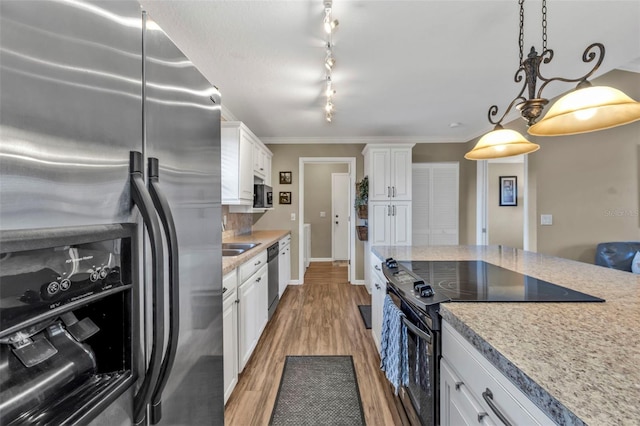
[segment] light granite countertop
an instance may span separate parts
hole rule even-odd
[[[569,260],[498,246],[380,247],[374,247],[373,253],[382,259],[392,257],[398,260],[480,260],[604,299],[605,303],[446,303],[441,305],[441,315],[495,366],[558,424],[621,425],[640,425],[640,275]]]
[[[228,273],[242,264],[246,261],[266,250],[271,245],[292,232],[288,230],[270,230],[268,231],[254,231],[250,234],[239,235],[229,238],[224,239],[222,243],[259,243],[259,245],[237,256],[223,256],[222,260],[223,274]]]

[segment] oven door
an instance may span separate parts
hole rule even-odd
[[[409,383],[406,389],[406,393],[418,418],[423,426],[438,425],[437,412],[439,401],[437,385],[437,361],[435,348],[436,342],[436,336],[419,317],[417,313],[403,301],[400,308],[407,317],[402,319],[407,327],[408,355],[409,364],[408,369]]]
[[[425,314],[420,312],[417,308],[409,304],[391,290],[390,294],[393,300],[405,315],[403,321],[407,329],[408,353],[408,372],[409,384],[399,390],[399,396],[411,425],[417,425],[428,426],[437,425],[439,421],[439,399],[437,362],[437,333],[431,329],[423,318]]]

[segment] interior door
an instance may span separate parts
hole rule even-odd
[[[335,260],[349,260],[349,225],[350,221],[349,214],[350,213],[349,204],[350,178],[348,173],[332,173],[332,258]]]

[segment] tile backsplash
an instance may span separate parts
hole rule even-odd
[[[222,234],[222,239],[232,238],[237,235],[249,234],[252,232],[253,216],[251,213],[229,213],[229,207],[223,204],[222,209],[222,216],[227,215],[227,223],[225,229]]]

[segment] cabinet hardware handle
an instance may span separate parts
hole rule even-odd
[[[387,216],[391,216],[391,205],[388,205],[387,208]]]
[[[376,289],[380,290],[381,287],[380,286],[377,282],[375,285]]]
[[[380,271],[381,270],[379,266],[377,265],[374,266],[376,270]]]
[[[488,416],[488,413],[484,412],[479,412],[477,415],[477,417],[478,423],[482,423],[482,419],[487,416]]]
[[[391,188],[392,187],[388,186],[387,197],[391,197]]]
[[[396,216],[396,207],[397,206],[393,205],[393,216]]]
[[[256,280],[256,282],[260,282],[261,281],[261,277],[258,277]]]
[[[396,189],[394,185],[392,188],[392,197],[395,198],[396,196]]]
[[[222,290],[223,290],[222,293],[223,291],[223,295],[227,290],[226,286],[225,288],[224,286]]]
[[[258,262],[253,265],[255,266],[259,266],[257,265],[261,264],[261,261],[258,261]]]
[[[496,415],[506,426],[510,426],[512,425],[507,418],[501,411],[498,406],[494,403],[492,391],[488,387],[482,394],[483,398],[485,401]]]
[[[240,300],[238,299],[234,302],[237,304],[241,303],[240,302]]]
[[[456,381],[458,382],[455,382],[455,388],[456,390],[460,390],[460,388],[463,384],[464,386],[464,382],[460,381]]]

